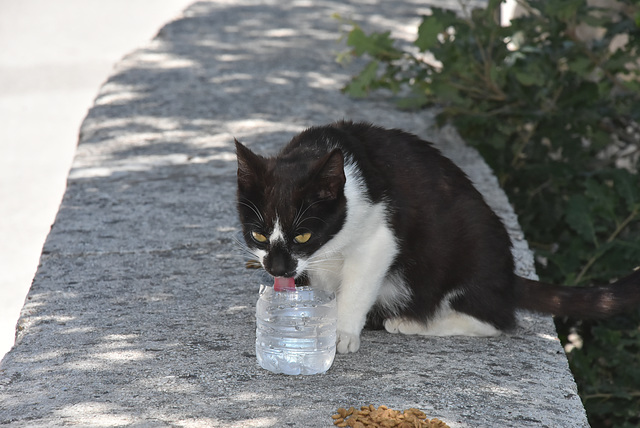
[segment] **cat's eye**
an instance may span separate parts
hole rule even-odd
[[[305,233],[295,236],[294,241],[297,243],[301,244],[305,243],[310,240],[311,234],[312,233]]]
[[[254,231],[252,231],[251,234],[253,238],[256,242],[263,243],[267,242],[267,238],[264,235]]]

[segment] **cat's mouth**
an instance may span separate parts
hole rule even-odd
[[[277,274],[267,271],[267,273],[271,276],[275,278],[285,278],[290,279],[288,278],[295,279],[296,275],[295,272],[291,273]]]
[[[265,272],[274,278],[280,278],[295,279],[299,276],[297,270],[295,269],[292,271],[275,271],[268,269],[264,267]]]

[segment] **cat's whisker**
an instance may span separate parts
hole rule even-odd
[[[264,219],[262,215],[257,207],[254,203],[247,199],[243,199],[248,202],[244,202],[243,200],[239,200],[238,203],[247,207],[253,211],[254,213],[262,223],[264,223]]]
[[[323,223],[328,224],[324,219],[317,217],[307,217],[300,221],[297,227],[298,227],[304,223],[305,221],[310,220],[317,220],[322,222]]]
[[[330,260],[339,261],[344,259],[344,257],[341,252],[337,251],[333,252],[328,252],[317,254],[315,254],[311,256],[307,259],[308,262],[321,261]]]
[[[330,262],[342,262],[344,259],[341,257],[337,257],[335,258],[325,258],[314,260],[307,260],[307,264],[310,265],[324,264]]]
[[[243,254],[241,255],[249,257],[252,259],[259,259],[259,257],[243,242],[236,238],[232,239],[236,245],[236,248]]]
[[[239,250],[243,253],[250,254],[251,252],[248,247],[239,241],[234,239],[234,244],[235,244],[234,248],[237,250]]]
[[[258,229],[258,230],[263,228],[263,225],[257,222],[253,222],[249,223],[243,223],[244,226],[253,226],[254,229]]]
[[[308,208],[301,212],[303,204],[302,202],[301,205],[298,209],[294,218],[293,223],[293,227],[296,228],[298,224],[298,222],[300,218]]]
[[[263,270],[253,270],[249,275],[247,281],[242,284],[246,287],[255,287],[256,293],[258,289],[257,285],[261,284],[269,285],[269,281],[265,281],[264,272]]]
[[[324,268],[313,268],[307,267],[305,270],[306,273],[324,273],[322,272],[330,273],[334,274],[335,272],[330,269]]]
[[[314,273],[325,272],[334,274],[337,273],[333,270],[325,267],[312,266],[309,266],[305,267],[304,272],[310,273]]]
[[[311,272],[321,272],[319,271],[328,272],[335,272],[335,270],[326,264],[331,264],[335,262],[339,263],[344,260],[341,258],[335,258],[333,259],[321,259],[313,261],[307,261],[305,265],[305,270]]]
[[[293,224],[295,228],[299,227],[300,223],[301,224],[308,219],[306,217],[303,221],[302,218],[307,211],[315,205],[319,203],[321,201],[315,201],[315,202],[311,204],[307,207],[301,213],[298,209],[298,213],[295,218]],[[316,218],[318,217],[313,217]]]
[[[331,269],[324,264],[306,264],[305,267],[309,269],[309,268],[331,270]]]

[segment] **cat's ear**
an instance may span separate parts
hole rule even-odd
[[[264,159],[260,156],[254,153],[236,139],[234,138],[236,149],[238,167],[237,171],[238,185],[242,188],[246,188],[254,184],[263,170]]]
[[[344,172],[344,157],[341,149],[335,149],[317,162],[313,169],[315,170],[315,180],[317,196],[321,199],[335,199],[343,192],[346,179]]]

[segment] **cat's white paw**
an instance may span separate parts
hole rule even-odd
[[[390,333],[395,334],[399,333],[399,325],[402,319],[398,318],[391,318],[389,319],[385,319],[384,322],[384,327],[386,331]]]
[[[422,323],[406,319],[399,317],[395,318],[391,318],[384,321],[384,326],[386,331],[390,333],[400,333],[408,335],[425,334],[426,328],[424,324]]]
[[[344,353],[355,352],[359,350],[360,344],[360,339],[359,335],[355,334],[347,333],[343,331],[337,331],[337,340],[336,345],[338,353]]]

